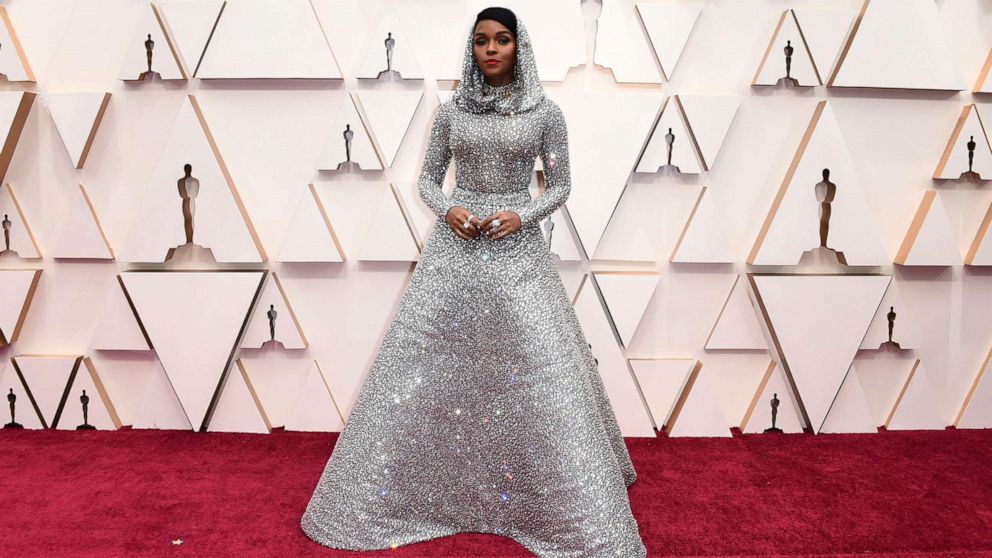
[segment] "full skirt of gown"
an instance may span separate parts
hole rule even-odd
[[[538,224],[529,225],[497,241],[484,236],[467,241],[454,234],[443,219],[437,219],[367,376],[301,520],[302,530],[314,541],[333,548],[356,550],[384,549],[462,532],[492,533],[511,537],[540,558],[644,557],[646,553],[626,494],[636,475],[592,353]],[[496,211],[520,207],[531,199],[528,192],[490,193],[455,187],[451,200],[482,219]]]

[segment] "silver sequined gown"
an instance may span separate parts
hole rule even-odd
[[[637,477],[590,349],[539,225],[567,199],[570,189],[567,129],[561,110],[550,98],[542,98],[526,111],[499,96],[512,86],[497,88],[480,81],[476,96],[492,101],[493,110],[465,111],[452,100],[442,104],[435,117],[418,186],[423,199],[438,217],[346,423],[301,520],[302,530],[312,539],[328,547],[356,550],[382,549],[462,532],[494,533],[511,537],[540,558],[646,556],[625,490]],[[453,232],[442,217],[451,205],[464,206],[481,219],[501,209],[515,210],[524,227],[498,241],[484,237],[464,241]],[[537,157],[541,157],[547,185],[542,195],[532,200],[528,190]],[[456,166],[456,185],[450,199],[444,196],[440,187],[452,157]]]

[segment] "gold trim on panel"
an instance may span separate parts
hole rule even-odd
[[[0,16],[18,56],[20,62],[24,70],[29,82],[36,82],[36,78],[26,56],[23,46],[18,37],[5,6],[0,6]]]
[[[916,373],[920,365],[921,361],[920,359],[916,359],[910,372],[900,391],[897,398],[884,423],[885,428],[888,429],[908,389],[910,384],[913,380]]]
[[[922,199],[894,261],[895,264],[906,265],[906,262],[918,236],[919,232],[927,217],[937,192],[932,190],[926,192]]]
[[[316,204],[318,210],[330,235],[338,253],[342,260],[342,263],[347,261],[347,257],[340,241],[335,231],[328,214],[316,190],[315,184],[309,182],[308,188]]]
[[[30,306],[34,296],[43,270],[37,268],[34,272],[31,284],[27,292],[13,330],[10,334],[9,339],[5,332],[0,331],[0,348],[17,341],[27,315]],[[26,270],[2,270],[0,273],[4,271],[15,272],[28,271]],[[6,292],[4,296],[9,296]]]
[[[992,68],[992,47],[990,50],[982,69],[980,72],[972,92],[980,93],[983,86]],[[986,91],[986,93],[992,93],[992,91]]]
[[[320,366],[316,359],[313,362],[313,363],[321,380],[329,395],[340,420],[343,426],[346,422],[334,395]]]
[[[79,161],[76,165],[76,169],[82,169],[87,158],[98,129],[106,112],[111,96],[111,92],[105,92],[103,100],[92,125],[83,149],[80,155]]]
[[[21,99],[3,143],[2,151],[0,149],[0,183],[5,180],[6,173],[9,168],[15,150],[21,135],[26,124],[29,113],[37,94],[24,91],[22,95]]]
[[[6,188],[20,220],[31,243],[37,256],[31,257],[24,256],[18,253],[18,256],[23,259],[40,259],[43,255],[23,210],[18,200],[14,190],[10,183],[6,182],[0,186],[0,191]]]
[[[685,404],[692,388],[702,368],[702,362],[697,360],[685,383],[669,416],[667,421],[663,426],[664,431],[670,435]]]
[[[264,247],[256,231],[242,199],[238,191],[231,174],[223,158],[213,135],[196,98],[193,94],[189,94],[188,98],[200,123],[203,132],[212,150],[218,165],[226,181],[232,196],[240,212],[246,227],[253,241],[263,264],[268,260]]]
[[[20,381],[21,385],[28,397],[34,411],[43,429],[49,428],[48,423],[43,414],[32,392],[16,359],[18,357],[10,357],[10,361]],[[18,355],[21,356],[29,356],[27,355]]]
[[[739,430],[743,433],[746,429],[755,409],[756,409],[761,397],[764,392],[778,363],[771,359],[755,393],[752,398],[742,419],[739,426]]]
[[[669,258],[669,262],[673,262],[684,239],[689,229],[703,198],[704,195],[707,190],[707,186],[703,186],[693,206],[689,216],[685,224],[677,241]]]
[[[271,423],[254,386],[247,372],[241,359],[239,357],[236,362],[242,378],[263,421],[266,427],[267,431],[271,433],[272,428]]]
[[[836,63],[826,84],[828,87],[832,87],[847,56],[860,27],[871,0],[864,0],[864,2],[845,41]]]
[[[991,203],[981,223],[974,239],[967,253],[964,264],[968,265],[972,265],[979,249],[980,249],[992,223],[992,205]]]
[[[958,139],[971,110],[975,108],[974,103],[963,106],[961,112],[952,132],[944,151],[933,174],[933,179],[941,180],[940,176],[944,171],[947,163],[956,146]],[[981,125],[981,119],[976,108],[976,115],[979,119]]]
[[[170,52],[179,70],[183,80],[188,80],[189,77],[185,67],[177,51],[167,25],[159,12],[156,4],[150,2],[150,6],[161,31],[163,36],[166,40],[167,45],[169,46]]]
[[[955,428],[957,428],[970,402],[985,374],[992,365],[992,348],[991,348],[985,359],[962,404],[952,424]]]
[[[65,386],[58,406],[52,422],[51,429],[57,429],[60,420],[69,396],[81,363],[84,356],[80,355],[75,357],[68,380]]]
[[[795,173],[815,130],[827,102],[826,100],[821,100],[817,104],[784,178],[775,197],[772,205],[760,230],[757,238],[747,259],[747,263],[753,265],[780,206],[790,186]]]
[[[121,429],[122,423],[116,409],[103,382],[98,373],[90,357],[83,357],[83,363],[86,367],[108,414],[111,420],[114,425],[115,429]]]
[[[309,344],[296,314],[287,296],[284,288],[276,272],[272,272],[272,278],[278,290],[288,312],[303,343],[304,347],[309,347]]]
[[[259,277],[255,292],[247,306],[246,313],[242,319],[240,329],[233,342],[219,379],[208,404],[202,421],[199,427],[191,423],[194,431],[206,432],[215,410],[223,387],[231,370],[235,355],[241,345],[249,324],[252,312],[257,304],[263,290],[264,282],[267,272],[266,270],[236,270],[246,272],[259,273]],[[161,273],[172,273],[175,271],[157,271]],[[168,370],[165,374],[168,378]],[[221,271],[225,273],[230,271]]]

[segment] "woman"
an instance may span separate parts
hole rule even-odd
[[[528,32],[510,10],[489,7],[480,13],[467,38],[461,82],[451,100],[442,104],[435,117],[419,182],[420,196],[438,217],[387,333],[300,523],[306,535],[325,546],[356,550],[382,549],[463,532],[483,532],[510,536],[539,557],[642,557],[646,555],[625,489],[637,478],[589,347],[541,231],[540,223],[566,201],[570,188],[567,130],[561,109],[543,93]],[[547,184],[543,194],[532,200],[527,190],[539,155]],[[450,200],[442,194],[442,184],[452,156],[456,162],[456,185]]]

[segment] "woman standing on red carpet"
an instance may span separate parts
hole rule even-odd
[[[420,196],[438,217],[385,337],[301,520],[302,530],[315,541],[329,547],[354,550],[383,549],[466,531],[508,535],[541,558],[646,556],[625,490],[637,477],[592,354],[539,225],[567,200],[571,188],[567,128],[561,108],[543,92],[527,27],[509,9],[488,8],[479,13],[467,36],[461,81],[451,100],[442,104],[435,117],[419,182]],[[533,200],[528,191],[537,157],[541,158],[547,188]],[[442,184],[452,157],[456,163],[456,184],[450,199],[442,195]]]

